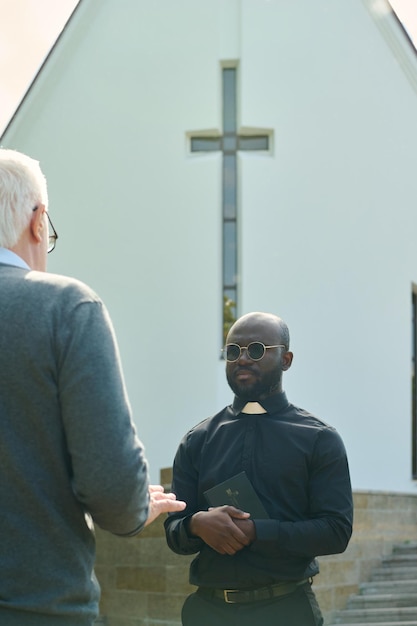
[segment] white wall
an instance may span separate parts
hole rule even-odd
[[[1,143],[39,157],[49,180],[51,214],[61,237],[50,261],[50,270],[74,275],[91,284],[106,301],[116,327],[134,414],[157,481],[160,467],[170,466],[179,438],[193,424],[222,407],[230,398],[218,352],[220,347],[221,277],[221,160],[219,155],[190,157],[187,153],[186,131],[221,128],[220,61],[240,58],[241,125],[275,129],[273,155],[240,155],[242,283],[242,313],[252,310],[273,310],[289,322],[296,358],[284,381],[290,399],[338,427],[348,448],[354,488],[415,490],[410,478],[410,305],[411,281],[417,282],[415,148],[417,140],[416,94],[361,0],[240,0],[183,0],[137,1],[83,0],[72,23]]]
[[[292,400],[311,409],[340,429],[349,451],[354,487],[382,489],[415,489],[410,480],[411,421],[410,396],[411,321],[410,317],[411,281],[417,282],[416,212],[417,182],[415,163],[417,140],[417,97],[371,17],[360,2],[284,2],[265,3],[261,9],[256,0],[244,2],[242,45],[242,123],[275,127],[275,159],[254,163],[245,156],[242,178],[244,200],[254,210],[244,208],[243,243],[245,309],[260,308],[280,311],[291,327],[296,357],[286,385]],[[258,278],[263,275],[269,278],[268,289]]]

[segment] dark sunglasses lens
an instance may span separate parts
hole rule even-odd
[[[259,360],[264,356],[265,350],[264,346],[262,343],[258,342],[252,342],[254,343],[250,343],[247,350],[248,350],[249,357],[253,360]]]
[[[238,359],[240,355],[240,347],[235,344],[231,344],[226,347],[226,357],[228,361],[233,361],[231,362],[238,360]]]

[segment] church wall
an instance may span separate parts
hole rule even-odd
[[[281,314],[290,326],[295,354],[294,366],[284,379],[289,398],[337,427],[347,444],[355,489],[416,490],[410,479],[410,305],[411,283],[417,279],[415,148],[417,141],[416,94],[363,2],[230,0],[160,2],[123,0],[116,5],[110,0],[82,0],[77,13],[2,140],[3,146],[21,149],[39,159],[49,181],[51,214],[60,236],[48,269],[78,277],[93,286],[107,303],[116,328],[133,411],[151,463],[152,477],[156,482],[160,468],[170,465],[179,439],[189,427],[219,409],[230,399],[219,354],[221,327],[221,160],[218,154],[190,156],[185,133],[195,130],[221,129],[220,61],[239,59],[239,105],[242,126],[274,129],[272,154],[241,154],[239,159],[241,290],[241,312],[266,309]]]
[[[128,390],[140,436],[145,442],[154,482],[161,466],[171,463],[178,442],[184,431],[212,411],[217,393],[221,327],[221,261],[220,244],[221,160],[219,155],[189,157],[185,130],[219,127],[220,101],[217,56],[219,41],[211,34],[219,29],[218,13],[192,2],[182,3],[182,12],[169,3],[158,9],[153,3],[121,2],[114,14],[112,2],[83,2],[76,15],[78,22],[76,39],[65,38],[48,66],[48,70],[21,109],[19,124],[13,125],[2,142],[38,157],[49,180],[50,210],[60,236],[56,252],[49,260],[49,270],[76,276],[93,286],[106,302],[114,322],[120,346]]]
[[[289,3],[283,13],[280,3],[267,3],[260,10],[256,2],[244,2],[242,37],[242,123],[275,127],[274,156],[261,159],[242,154],[242,266],[244,310],[263,309],[280,311],[291,327],[295,357],[292,370],[286,374],[285,384],[292,401],[313,411],[339,428],[349,450],[354,486],[414,490],[410,477],[410,435],[411,283],[417,280],[417,263],[414,231],[417,184],[414,174],[414,157],[417,138],[416,93],[398,69],[398,62],[362,3]]]

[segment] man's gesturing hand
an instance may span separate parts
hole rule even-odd
[[[160,514],[165,513],[183,510],[186,506],[185,502],[176,499],[175,493],[165,493],[163,487],[159,485],[149,485],[149,492],[150,496],[148,518],[144,526],[146,526],[153,522]]]
[[[235,524],[234,520],[248,520],[250,514],[242,511],[232,506],[226,505],[219,507],[211,508],[207,511],[200,511],[193,515],[190,521],[189,528],[191,534],[199,537],[208,545],[213,549],[221,554],[233,555],[246,546],[250,544],[250,533],[244,532]]]

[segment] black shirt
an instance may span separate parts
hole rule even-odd
[[[260,402],[268,413],[257,415],[240,413],[245,403],[238,399],[216,415],[203,421],[188,432],[180,443],[174,462],[172,490],[178,498],[187,502],[185,511],[169,514],[165,524],[168,545],[175,552],[182,554],[200,553],[191,563],[190,580],[193,585],[228,589],[261,586],[284,580],[298,580],[315,575],[319,571],[315,556],[344,552],[352,533],[353,505],[348,465],[344,445],[336,430],[309,413],[289,403],[284,392]],[[232,556],[219,554],[204,543],[200,538],[188,536],[186,520],[195,512],[209,508],[202,492],[239,473],[245,471],[271,519],[254,520],[257,540]]]

